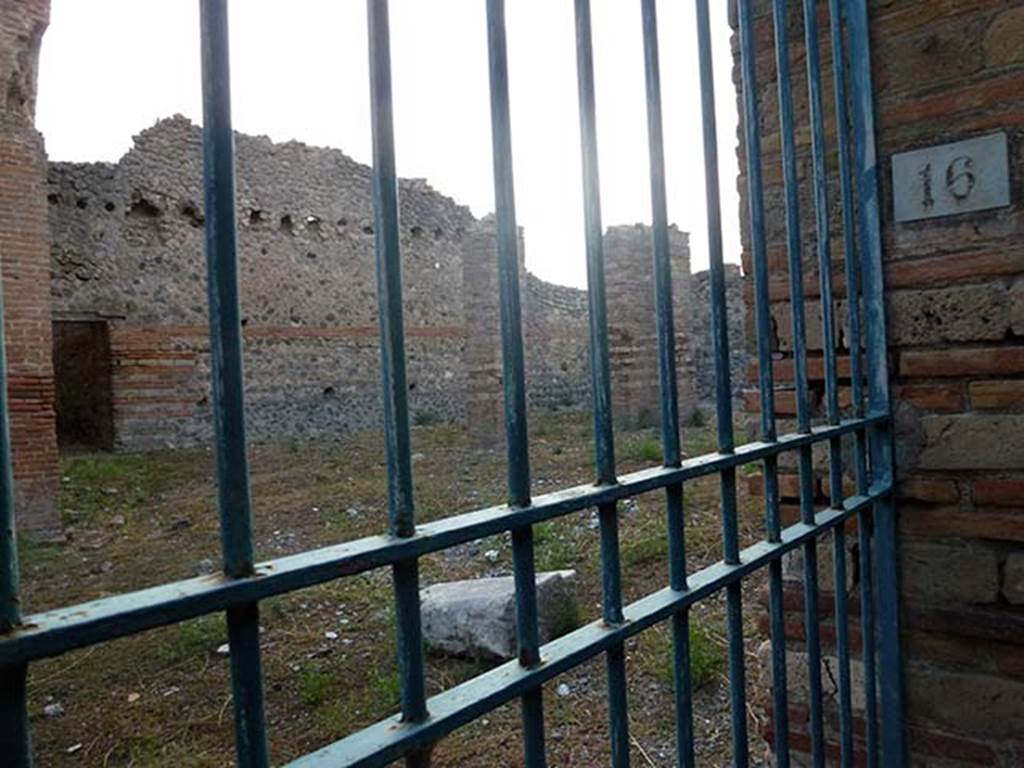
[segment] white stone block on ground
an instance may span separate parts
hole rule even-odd
[[[508,576],[439,583],[423,589],[420,594],[423,634],[427,648],[433,652],[461,656],[508,659],[517,654],[515,594],[514,577]],[[573,570],[538,573],[536,577],[540,643],[544,643],[574,628],[577,620],[577,607],[572,587],[577,573]]]

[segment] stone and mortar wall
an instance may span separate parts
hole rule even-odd
[[[137,136],[134,148],[117,164],[52,164],[49,176],[55,320],[106,319],[110,327],[116,445],[130,449],[194,443],[210,436],[206,286],[203,228],[200,129],[177,116],[160,122]],[[248,422],[252,437],[333,435],[378,424],[380,409],[372,210],[369,170],[337,151],[237,135],[240,282],[244,331]],[[414,420],[461,420],[464,414],[463,334],[461,241],[474,220],[469,211],[416,180],[400,181],[406,326],[411,408]]]
[[[691,351],[697,398],[703,402],[714,402],[716,385],[712,329],[710,272],[706,270],[692,274],[688,336]],[[725,264],[725,277],[731,385],[735,396],[744,394],[747,367],[746,316],[743,289],[743,276],[739,265]]]
[[[43,140],[34,125],[38,56],[42,37],[49,20],[49,0],[0,0],[0,81],[4,86],[4,97],[0,104],[0,257],[3,273],[5,333],[7,346],[9,415],[14,461],[17,524],[24,529],[55,529],[59,524],[56,508],[58,465],[55,431],[54,393],[51,354],[51,307],[49,291],[49,238],[45,192],[46,161]]]
[[[609,227],[604,236],[604,246],[613,407],[617,423],[626,428],[648,427],[659,423],[660,411],[650,227],[638,224]],[[524,247],[520,236],[521,286],[528,399],[532,409],[589,408],[591,395],[587,291],[544,283],[522,267]],[[463,259],[467,326],[466,363],[468,382],[468,423],[476,441],[493,445],[502,435],[502,384],[495,231],[492,219],[484,219],[467,237]],[[688,235],[672,226],[670,234],[680,412],[684,420],[696,406],[698,388],[713,380],[713,370],[698,370],[694,359],[711,360],[709,325],[695,303],[707,298],[691,294]],[[730,286],[738,285],[739,268],[729,267]],[[730,292],[737,307],[743,298],[732,286]],[[742,309],[733,324],[742,335]],[[735,357],[746,360],[742,347]]]
[[[586,292],[576,288],[547,283],[526,270],[524,236],[519,231],[520,295],[528,405],[530,409],[549,411],[590,407],[590,388]],[[503,389],[496,229],[493,216],[487,216],[469,231],[464,241],[463,257],[463,283],[466,324],[464,360],[467,380],[467,422],[472,438],[481,445],[492,446],[500,442],[503,434]]]
[[[591,398],[587,297],[586,291],[571,287],[548,283],[523,270],[522,286],[524,331],[526,342],[526,372],[530,407],[547,410],[590,408]]]
[[[870,5],[880,161],[887,316],[895,410],[907,721],[912,766],[1019,766],[1024,760],[1024,412],[1024,8],[1015,0],[874,0]],[[1010,149],[1011,206],[1001,209],[913,223],[893,223],[889,159],[898,152],[995,132],[1007,132]],[[769,2],[755,0],[768,233],[781,429],[793,426],[792,371],[777,110]],[[823,391],[820,324],[809,179],[811,163],[808,131],[797,133],[805,255],[811,387],[817,402]],[[793,748],[805,753],[808,748],[801,589],[796,580],[787,583],[786,595]],[[806,125],[807,105],[800,11],[790,6],[794,99],[799,119]],[[835,665],[829,547],[822,547],[821,633],[828,665]],[[841,268],[836,265],[841,377],[849,378]],[[795,474],[781,477],[788,523],[797,518]],[[849,589],[853,653],[861,652],[856,582]],[[836,725],[833,676],[826,674],[828,730],[834,744]],[[862,699],[855,694],[858,750],[863,747]],[[833,227],[841,216],[835,177],[830,188]],[[750,249],[744,209],[744,265],[750,275]],[[821,29],[827,35],[827,6],[819,2]],[[787,574],[799,579],[799,563],[789,562]],[[854,662],[854,684],[860,685],[861,665]],[[816,452],[816,466],[824,470],[825,452]],[[831,104],[831,83],[825,78],[826,103]],[[826,132],[834,143],[834,125],[830,119]],[[825,502],[826,482],[815,483]]]
[[[631,428],[657,425],[660,420],[660,400],[652,252],[652,232],[650,227],[639,224],[609,227],[604,238],[604,247],[613,411],[617,424]],[[695,372],[689,333],[692,301],[688,234],[671,225],[669,232],[679,409],[681,419],[685,421],[696,405]]]
[[[196,443],[210,437],[206,288],[201,180],[201,134],[188,120],[174,116],[139,134],[132,150],[116,164],[55,163],[50,167],[48,196],[52,229],[54,320],[106,320],[110,330],[116,446],[128,450]],[[238,135],[239,248],[249,426],[254,438],[331,435],[376,425],[380,419],[376,286],[369,170],[337,151]],[[468,211],[416,179],[400,181],[406,333],[413,422],[468,420],[495,435],[492,393],[500,390],[500,346],[493,222],[476,220]],[[546,283],[523,269],[522,299],[530,405],[543,410],[584,407],[589,401],[585,291]]]

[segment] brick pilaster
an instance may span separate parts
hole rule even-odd
[[[50,238],[45,187],[46,160],[42,138],[33,125],[39,45],[49,17],[49,0],[4,0],[0,6],[0,75],[6,89],[0,108],[0,257],[2,264],[8,368],[8,384],[18,523],[22,529],[55,529],[59,524],[56,507],[58,464],[55,430],[50,287]]]

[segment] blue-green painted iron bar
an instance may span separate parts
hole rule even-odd
[[[598,164],[590,7],[589,0],[575,0],[575,27],[585,235],[588,290],[589,342],[597,482],[603,484],[616,484],[613,418],[611,400],[611,391]],[[610,627],[622,623],[622,607],[617,504],[612,501],[598,505],[602,566],[602,618]],[[620,645],[608,648],[606,659],[612,762],[613,766],[627,766],[629,762],[628,720],[624,647]]]
[[[847,26],[850,43],[852,113],[854,126],[855,172],[858,201],[861,266],[863,286],[869,408],[872,412],[891,413],[883,284],[878,165],[875,131],[868,10],[865,0],[851,0],[848,6]],[[880,761],[882,765],[902,765],[907,757],[903,724],[904,702],[903,673],[900,640],[899,587],[896,512],[893,499],[882,499],[875,507],[874,525],[877,595],[879,681],[880,701]],[[892,422],[891,418],[871,429],[870,437],[871,477],[874,484],[893,483]]]
[[[542,646],[542,664],[529,670],[514,661],[507,663],[429,699],[431,718],[420,724],[403,724],[396,718],[387,719],[289,764],[291,768],[327,768],[383,766],[423,744],[428,744],[519,695],[525,690],[555,677],[716,593],[731,583],[735,583],[810,540],[822,535],[867,507],[891,489],[887,489],[847,499],[842,510],[827,509],[817,514],[813,526],[800,522],[784,530],[779,543],[760,542],[742,551],[739,564],[730,565],[720,562],[690,574],[688,590],[678,591],[665,588],[625,606],[623,623],[612,626],[600,619]]]
[[[384,435],[388,482],[389,526],[391,535],[398,538],[415,536],[415,522],[403,326],[399,218],[393,123],[388,0],[367,0],[372,135],[373,140],[372,186],[379,311],[381,371],[383,397]],[[427,717],[419,592],[418,563],[415,557],[393,563],[396,622],[396,637],[402,717],[405,722],[418,722]],[[413,754],[409,761],[410,765],[426,764],[426,759]]]
[[[21,604],[19,594],[19,572],[15,515],[15,501],[9,417],[9,398],[7,380],[6,340],[4,330],[4,313],[3,286],[0,280],[0,638],[21,623]]]
[[[511,508],[524,508],[530,505],[530,481],[526,393],[519,284],[518,233],[515,210],[504,0],[487,0],[487,23],[493,162],[497,227],[497,253],[502,347],[504,418],[507,446],[507,471],[508,503]],[[519,664],[530,668],[540,662],[533,531],[529,524],[511,530],[516,601],[516,625]],[[542,690],[539,686],[525,692],[521,700],[525,764],[531,768],[544,768],[545,758]]]
[[[649,170],[652,220],[652,246],[661,418],[661,433],[665,466],[677,466],[681,456],[676,370],[670,253],[668,227],[663,130],[656,4],[653,0],[642,0],[642,9],[649,159]]]
[[[812,0],[805,0],[803,5],[807,78],[810,110],[814,192],[825,386],[826,422],[833,424],[839,421],[839,409],[833,305],[831,241],[825,130],[817,12],[817,4]],[[846,556],[845,529],[841,526],[833,530],[833,563],[836,646],[838,678],[840,761],[842,768],[853,768],[853,736],[848,627],[845,586],[846,582]],[[841,504],[844,483],[841,440],[836,439],[829,442],[829,503],[834,507]],[[842,55],[840,50],[832,55]]]
[[[725,465],[736,466],[795,449],[806,442],[826,440],[834,433],[847,434],[885,417],[868,418],[863,421],[842,423],[836,427],[818,427],[809,435],[787,434],[774,443],[752,443],[738,447],[734,455],[711,454],[684,460],[679,468],[656,467],[623,475],[615,486],[582,485],[535,497],[530,507],[521,510],[502,506],[481,509],[420,525],[413,537],[373,536],[259,563],[251,578],[231,579],[216,575],[197,577],[26,616],[20,626],[0,639],[0,665],[8,665],[58,655],[73,649],[185,620],[247,602],[256,601],[418,557],[506,531],[525,524],[534,524],[716,473]]]
[[[815,0],[804,0],[803,5],[808,96],[810,113],[813,168],[813,189],[815,213],[815,227],[818,261],[819,287],[822,327],[822,347],[825,388],[825,407],[827,423],[833,424],[839,421],[839,406],[835,341],[834,308],[832,281],[832,249],[829,216],[827,150],[825,135],[818,25]],[[829,441],[829,489],[830,503],[834,505],[841,501],[843,490],[843,470],[840,440]]]
[[[609,627],[619,626],[624,622],[622,602],[620,553],[617,504],[613,502],[598,505],[602,575],[602,621]],[[628,706],[624,648],[621,643],[608,648],[606,654],[606,666],[612,768],[627,768],[629,763]]]
[[[0,667],[0,748],[4,761],[3,765],[13,768],[29,768],[32,764],[32,754],[31,735],[27,710],[27,667],[24,663]]]
[[[19,594],[19,572],[15,518],[15,503],[10,434],[7,379],[6,340],[4,330],[3,286],[0,280],[0,538],[0,633],[0,638],[21,625],[21,606]],[[13,768],[29,768],[32,762],[26,686],[27,666],[23,661],[0,667],[0,752]]]
[[[728,454],[735,448],[730,370],[727,309],[723,260],[714,79],[708,0],[696,0],[696,15],[701,93],[706,202],[708,229],[713,356],[715,363],[717,433],[719,452]],[[728,659],[733,755],[733,765],[744,768],[749,762],[746,695],[745,650],[743,627],[741,585],[732,583],[726,590],[727,633],[729,646]],[[735,564],[739,555],[739,539],[737,515],[736,470],[731,468],[720,473],[720,487],[724,561]]]
[[[761,410],[760,421],[761,440],[772,441],[776,435],[772,354],[772,323],[770,315],[761,150],[760,119],[756,73],[756,50],[750,4],[750,0],[739,0],[738,13],[741,59],[744,139],[754,284],[754,305],[758,363],[758,380]],[[778,768],[790,768],[784,604],[781,561],[774,561],[768,565],[769,621],[772,658],[772,687],[775,760]],[[766,535],[769,542],[780,541],[781,529],[777,458],[767,457],[763,462]]]
[[[19,573],[15,519],[15,503],[10,434],[6,350],[4,327],[3,285],[0,280],[0,538],[0,633],[0,638],[21,625],[21,606],[19,594]],[[18,662],[0,667],[0,752],[13,768],[30,768],[32,761],[26,690],[27,665],[23,662]]]
[[[805,312],[803,289],[802,242],[800,226],[799,193],[795,144],[795,124],[790,73],[789,34],[786,0],[774,0],[773,7],[780,129],[785,199],[792,344],[798,428],[802,432],[811,428],[810,402],[808,393]],[[818,605],[818,574],[816,541],[806,543],[803,552],[804,612],[810,716],[810,735],[814,768],[825,768],[825,750]],[[812,449],[808,446],[800,450],[798,456],[801,519],[808,520],[814,516],[814,495]]]
[[[856,229],[850,151],[851,143],[847,99],[843,4],[838,0],[830,0],[830,33],[833,55],[833,84],[836,113],[836,128],[844,240],[844,261],[848,322],[848,347],[850,358],[851,396],[853,413],[856,417],[864,414],[859,281],[859,273],[856,244]],[[867,768],[877,768],[878,752],[872,589],[871,578],[861,578],[860,598],[864,696],[865,746]],[[854,435],[854,469],[855,487],[858,494],[868,487],[866,432],[859,430]],[[858,554],[860,574],[871,574],[869,514],[865,513],[858,521]],[[845,593],[837,592],[836,616],[842,616],[838,600],[842,599],[845,605]],[[845,730],[841,735],[845,749],[850,744]]]
[[[200,9],[203,109],[203,157],[212,397],[220,518],[220,532],[225,578],[247,578],[255,572],[251,525],[251,502],[245,428],[244,391],[236,234],[234,141],[231,118],[228,18],[227,0],[201,0]],[[259,607],[255,601],[231,606],[227,611],[237,761],[240,766],[260,768],[269,764],[263,704],[262,677],[259,643]]]
[[[590,0],[575,0],[575,18],[578,98],[580,121],[584,219],[588,292],[589,348],[591,356],[591,381],[597,474],[597,483],[614,484],[616,480],[606,295],[596,125],[596,114],[590,7]]]
[[[663,463],[667,467],[678,466],[682,456],[679,414],[671,256],[669,243],[659,44],[656,2],[645,0],[641,5],[643,24],[644,52],[652,223],[652,249],[660,404]],[[673,662],[678,764],[685,766],[693,765],[692,681],[689,657],[690,651],[689,616],[684,612],[672,619]],[[668,537],[670,589],[683,589],[687,586],[684,495],[682,484],[666,487],[666,522]]]

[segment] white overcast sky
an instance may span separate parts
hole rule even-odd
[[[198,123],[201,116],[197,0],[53,0],[51,23],[42,47],[37,118],[52,160],[116,160],[130,148],[132,136],[161,118],[180,112]],[[234,123],[237,131],[339,148],[363,163],[370,161],[370,141],[366,16],[364,0],[233,0],[230,7]],[[480,216],[493,209],[484,0],[391,0],[391,18],[397,164],[401,176],[424,178]],[[525,230],[527,267],[545,279],[581,286],[585,283],[579,141],[572,0],[506,0],[517,215]],[[592,0],[603,217],[605,225],[650,221],[640,0]],[[693,269],[707,267],[706,230],[694,1],[661,1],[658,8],[670,220],[691,233]],[[725,0],[711,0],[726,261],[739,261],[735,104]]]

